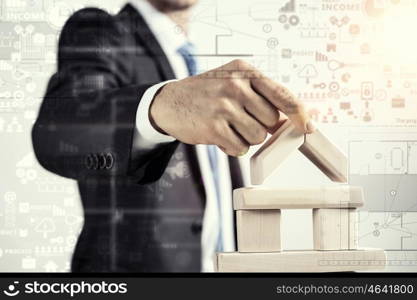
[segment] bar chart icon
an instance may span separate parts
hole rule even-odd
[[[317,51],[315,53],[315,59],[317,62],[321,62],[328,61],[328,59],[327,55],[324,54]]]

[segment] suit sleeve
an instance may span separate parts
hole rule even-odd
[[[131,84],[132,67],[129,63],[133,48],[129,46],[128,35],[124,34],[111,16],[102,10],[89,8],[79,11],[68,20],[61,33],[58,48],[58,71],[51,78],[37,119],[32,130],[32,138],[35,154],[41,165],[48,170],[59,175],[79,180],[92,176],[127,176],[139,183],[153,182],[160,177],[179,142],[164,143],[148,151],[144,149],[132,158],[132,144],[136,121],[136,113],[141,97],[151,85]]]
[[[165,84],[176,80],[169,80],[157,84],[147,89],[143,95],[140,101],[136,115],[136,129],[134,133],[133,146],[133,155],[135,155],[138,149],[140,150],[153,148],[162,143],[165,143],[175,141],[174,137],[164,134],[160,132],[154,128],[150,119],[149,116],[150,107],[154,99],[158,92],[162,89]]]

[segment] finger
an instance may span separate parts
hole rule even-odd
[[[270,133],[277,125],[278,120],[279,122],[280,114],[278,109],[269,102],[262,96],[258,94],[249,87],[247,93],[248,98],[243,105],[245,110],[259,122],[265,126]]]
[[[302,102],[297,99],[290,91],[283,86],[264,76],[257,76],[251,79],[251,84],[255,91],[256,91],[262,95],[277,108],[288,116],[288,117],[301,132],[305,133],[309,133],[315,130],[314,129],[309,121],[309,117]]]
[[[243,109],[239,109],[238,113],[234,117],[234,118],[230,120],[231,126],[246,142],[247,144],[252,145],[256,145],[262,143],[266,139],[267,135],[267,131],[264,125],[260,123]]]
[[[274,129],[273,127],[269,133],[272,134],[278,130],[288,119],[288,117],[283,114],[281,114],[279,120],[275,126]]]
[[[221,128],[222,134],[218,136],[216,143],[219,148],[228,155],[235,156],[240,156],[246,154],[249,148],[249,144],[247,144],[241,136],[226,123]]]

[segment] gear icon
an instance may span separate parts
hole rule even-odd
[[[289,19],[288,21],[290,25],[295,26],[299,24],[299,17],[295,15],[292,15]]]
[[[329,90],[332,92],[336,92],[338,91],[340,87],[338,83],[333,81],[333,83],[332,81],[329,85]]]

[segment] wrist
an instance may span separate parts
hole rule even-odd
[[[168,85],[172,84],[173,83],[168,83],[163,86],[156,92],[152,101],[149,108],[148,117],[151,124],[154,128],[154,129],[163,134],[168,135],[166,131],[161,128],[159,120],[161,120],[163,116],[162,115],[162,111],[161,111],[164,106],[163,102],[164,102],[164,91]]]

